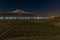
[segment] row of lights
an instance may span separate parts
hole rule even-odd
[[[48,19],[50,17],[0,17],[0,19]]]

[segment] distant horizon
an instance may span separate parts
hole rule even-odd
[[[5,10],[2,10],[0,13],[0,14],[3,13],[7,13],[12,12],[18,10],[22,11],[21,12],[31,13],[29,12],[23,10],[17,9],[13,10],[7,10],[9,11]],[[39,15],[37,15],[33,13],[30,14],[33,14],[37,16],[60,16],[60,15],[49,15],[47,14],[43,15],[45,14]]]

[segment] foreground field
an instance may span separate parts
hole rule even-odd
[[[14,40],[60,40],[60,35],[59,37],[60,33],[60,20],[0,20],[0,39],[3,40],[11,40],[9,39]]]

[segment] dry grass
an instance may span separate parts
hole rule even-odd
[[[16,38],[17,37],[18,38],[18,37],[31,37],[34,36],[35,37],[35,36],[39,36],[39,38],[41,38],[41,36],[45,36],[45,38],[48,38],[48,36],[56,36],[56,35],[60,35],[60,27],[54,25],[54,23],[56,23],[56,22],[60,22],[60,21],[57,21],[57,20],[52,20],[51,22],[50,20],[0,20],[0,30],[2,30],[3,32],[1,32],[1,35],[2,33],[5,33],[4,35],[1,36],[1,39],[10,39],[10,38]],[[8,29],[12,28],[11,30]],[[4,29],[3,31],[2,29]],[[6,32],[7,30],[8,32]],[[5,30],[5,31],[4,31]],[[9,31],[8,30],[9,30]],[[6,33],[5,32],[6,32]],[[32,39],[33,39],[33,38]],[[38,38],[37,39],[38,39]]]

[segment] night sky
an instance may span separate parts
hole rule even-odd
[[[54,16],[60,15],[60,1],[58,0],[0,0],[0,12],[4,11],[2,12],[6,11],[10,11],[18,9],[22,10],[33,13],[33,14],[42,15],[56,15]]]

